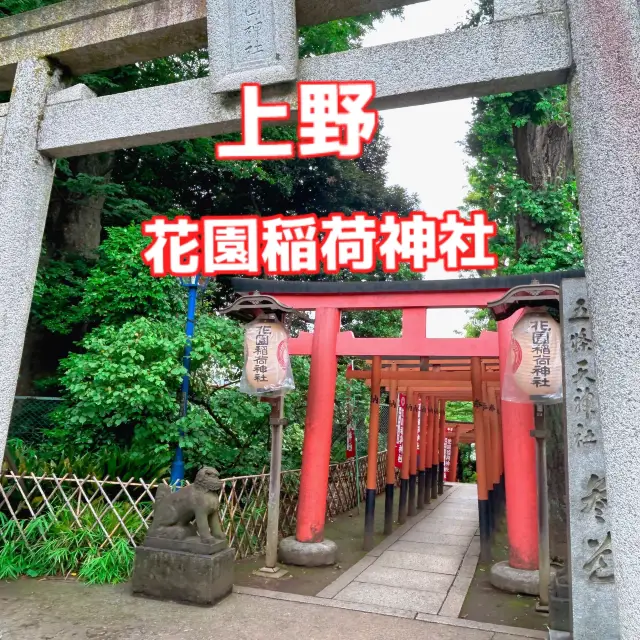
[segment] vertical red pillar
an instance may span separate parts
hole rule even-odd
[[[424,419],[426,428],[426,446],[421,448],[421,452],[425,459],[425,504],[430,504],[432,500],[432,485],[435,480],[433,476],[432,462],[433,456],[433,441],[434,419],[433,409],[434,407],[434,400],[433,396],[423,396],[427,411],[424,415]]]
[[[334,308],[317,308],[315,316],[315,322],[312,346],[311,363],[303,450],[296,537],[299,542],[322,542],[324,538],[324,531],[333,421],[333,414],[337,373],[337,357],[336,353],[337,339],[340,327],[340,311]]]
[[[432,408],[433,430],[432,466],[432,475],[431,496],[433,500],[438,499],[439,473],[439,432],[440,422],[439,413],[440,403],[438,398],[433,397]]]
[[[410,452],[409,490],[408,501],[408,514],[410,517],[416,515],[417,509],[416,497],[418,462],[417,458],[418,454],[417,449],[417,445],[419,406],[419,393],[414,393],[412,399],[413,411],[411,414],[411,420],[410,429],[407,430],[409,435],[409,442],[406,447],[405,451]]]
[[[393,521],[394,491],[396,483],[396,470],[395,465],[396,459],[395,452],[397,437],[397,412],[398,390],[397,380],[391,380],[389,387],[389,412],[388,423],[387,446],[386,482],[385,491],[385,518],[384,533],[389,536],[393,531]],[[397,371],[397,364],[392,364],[391,368],[391,372]]]
[[[380,356],[373,356],[371,372],[371,393],[368,448],[367,481],[365,495],[365,512],[364,547],[365,551],[371,551],[375,545],[374,538],[375,503],[377,493],[378,479],[379,422],[380,414],[380,398],[382,365]]]
[[[448,481],[453,482],[458,482],[457,469],[458,471],[459,443],[459,436],[457,432],[452,436],[452,442],[450,460],[449,470],[448,477]]]
[[[486,431],[484,419],[482,387],[482,366],[480,357],[471,357],[471,378],[473,405],[473,411],[475,435],[477,488],[478,496],[480,540],[480,562],[491,562],[492,531],[491,520],[490,497],[488,483],[489,478]]]
[[[403,524],[406,522],[408,510],[408,499],[410,471],[410,436],[412,420],[412,415],[414,399],[414,390],[409,387],[406,391],[406,408],[403,419],[402,459],[401,476],[398,516],[398,523]]]
[[[510,553],[509,565],[519,569],[534,570],[538,569],[538,540],[535,442],[529,432],[534,429],[533,405],[517,403],[502,400],[501,411],[506,498],[507,526]],[[501,388],[504,389],[504,378],[508,361],[512,328],[521,314],[515,314],[510,318],[498,323],[500,372]]]

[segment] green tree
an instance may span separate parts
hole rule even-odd
[[[242,352],[242,327],[215,312],[231,297],[227,277],[210,287],[200,305],[192,366],[192,389],[189,415],[179,423],[178,391],[183,373],[182,362],[185,292],[173,278],[152,279],[138,256],[146,243],[139,232],[139,223],[155,214],[199,216],[221,212],[237,214],[316,213],[319,217],[335,211],[406,212],[418,205],[416,199],[402,189],[388,186],[385,166],[390,144],[380,132],[359,160],[345,162],[332,158],[285,161],[216,162],[213,149],[217,140],[238,140],[238,134],[162,144],[59,162],[32,311],[29,343],[23,359],[22,390],[60,391],[66,402],[57,415],[57,428],[47,435],[42,454],[80,456],[115,447],[126,452],[127,459],[170,461],[179,427],[185,432],[181,444],[192,468],[209,462],[227,474],[259,472],[268,462],[269,434],[266,405],[237,392]],[[79,78],[100,96],[202,77],[207,73],[207,51],[197,51],[87,75]],[[300,29],[301,56],[324,54],[354,48],[381,17],[378,13]],[[289,427],[284,431],[284,467],[299,466],[309,368],[308,358],[293,358],[297,389],[286,400]],[[345,314],[344,326],[360,335],[396,335],[401,328],[399,314]],[[3,13],[10,14],[51,4],[45,0],[9,0],[3,4]],[[346,385],[342,364],[336,394],[336,420],[344,420]],[[295,138],[294,127],[273,127],[264,131],[267,139]],[[352,383],[354,397],[369,394],[363,383]],[[370,279],[387,278],[379,269]]]
[[[485,209],[498,226],[498,235],[490,244],[491,250],[499,256],[498,274],[522,274],[578,268],[584,264],[576,184],[574,173],[570,118],[568,113],[566,86],[483,97],[475,101],[472,121],[466,141],[466,150],[474,161],[468,171],[471,189],[465,203],[468,209]],[[482,330],[496,330],[495,323],[485,309],[472,314],[463,332],[469,337],[477,337]],[[486,23],[493,16],[493,0],[477,0],[476,7],[468,14],[466,24],[462,28],[474,27]]]
[[[473,423],[473,407],[471,402],[461,401],[449,401],[446,406],[446,420],[450,422]]]

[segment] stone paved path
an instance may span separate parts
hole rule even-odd
[[[342,601],[395,608],[428,616],[458,617],[477,565],[479,552],[477,495],[475,485],[454,485],[420,514],[413,518],[336,581],[321,591],[317,596]]]
[[[129,585],[92,586],[72,581],[52,580],[19,580],[15,582],[0,582],[0,640],[192,640],[379,640],[402,640],[417,637],[433,640],[523,640],[527,638],[546,639],[546,633],[458,619],[459,613],[476,566],[478,553],[475,486],[455,485],[424,512],[411,519],[361,561],[316,596],[307,596],[247,587],[235,587],[232,595],[214,608],[203,608],[131,597]]]

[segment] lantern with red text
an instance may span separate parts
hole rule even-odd
[[[245,326],[244,357],[245,362],[240,387],[241,391],[250,395],[268,397],[281,397],[295,389],[288,349],[288,333],[284,325],[278,321],[274,314],[263,314]]]
[[[530,402],[552,404],[561,402],[563,398],[561,346],[561,332],[560,325],[545,309],[532,308],[526,310],[513,328],[502,396],[503,400],[515,402]]]

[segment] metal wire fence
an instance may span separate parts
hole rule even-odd
[[[26,396],[15,396],[12,413],[9,431],[9,436],[13,438],[18,438],[27,442],[37,442],[43,430],[47,429],[53,426],[51,418],[52,412],[60,405],[61,398]]]
[[[332,460],[336,461],[340,461],[344,460],[346,456],[347,436],[348,422],[341,421],[334,423],[332,435]],[[357,452],[358,457],[366,455],[368,448],[368,443],[369,429],[368,424],[361,420],[356,419],[352,423],[355,429]],[[386,451],[387,447],[389,408],[388,404],[379,404],[379,423],[378,452]]]
[[[164,480],[129,480],[89,477],[82,478],[69,474],[61,477],[7,472],[0,479],[0,541],[3,545],[21,538],[28,545],[29,527],[37,526],[37,537],[46,541],[62,527],[95,531],[103,537],[102,547],[113,546],[118,539],[126,538],[133,547],[141,543],[152,519],[155,490]],[[266,542],[267,508],[269,495],[269,474],[224,479],[220,495],[220,517],[230,545],[235,548],[237,560],[263,552]],[[332,518],[357,506],[355,460],[330,465],[326,509],[327,517]],[[282,472],[280,504],[280,535],[284,537],[295,533],[300,479],[300,470]],[[377,493],[384,492],[387,454],[385,450],[377,455]],[[360,477],[360,495],[364,495],[367,461],[366,457],[359,459]]]

